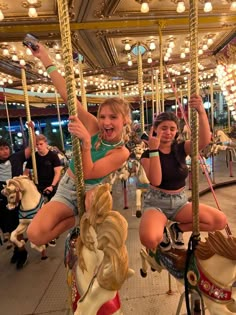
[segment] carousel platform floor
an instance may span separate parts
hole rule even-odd
[[[47,251],[48,259],[44,261],[40,260],[40,255],[27,244],[29,255],[28,261],[22,270],[16,270],[15,265],[9,263],[12,253],[12,249],[6,250],[6,244],[0,247],[0,315],[66,315],[71,314],[68,302],[68,295],[66,281],[66,271],[63,262],[65,233],[57,241],[57,246],[53,248],[49,247]],[[119,211],[127,220],[129,225],[127,245],[130,260],[129,264],[131,268],[135,270],[135,275],[124,283],[120,293],[122,308],[124,315],[175,315],[180,298],[180,294],[177,289],[176,280],[171,277],[171,286],[169,286],[168,272],[157,273],[149,272],[147,278],[142,278],[139,271],[141,264],[139,253],[141,246],[138,236],[139,219],[135,218],[135,194],[134,181],[131,179],[128,184],[129,208],[125,210],[123,208],[123,194],[121,185],[118,181],[113,189],[114,209]],[[215,157],[215,176],[214,181],[217,187],[215,191],[216,196],[221,209],[226,213],[229,221],[229,226],[233,234],[236,235],[236,210],[235,195],[236,163],[233,163],[233,177],[229,177],[229,170],[226,165],[225,158],[225,153],[222,152]],[[215,202],[212,193],[206,193],[200,197],[200,201],[215,206]],[[204,176],[200,170],[199,180],[199,191],[206,190],[208,185]],[[178,315],[186,314],[185,304],[184,302]],[[187,244],[190,233],[185,233],[184,236]],[[230,181],[226,187],[220,184]],[[187,190],[190,197],[191,191]],[[204,233],[202,233],[202,238],[204,238]],[[205,314],[209,314],[207,310]]]

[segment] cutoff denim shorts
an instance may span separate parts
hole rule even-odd
[[[74,179],[70,177],[66,172],[60,181],[56,193],[51,200],[52,201],[57,201],[62,203],[66,205],[70,208],[71,208],[75,216],[79,215],[78,214],[77,195],[75,183]],[[91,189],[97,185],[85,185],[85,191],[87,191]]]
[[[174,220],[177,214],[182,208],[184,206],[188,203],[188,200],[186,195],[185,190],[175,194],[169,194],[165,192],[158,190],[150,188],[145,195],[144,202],[144,211],[151,208],[161,212],[170,220]]]

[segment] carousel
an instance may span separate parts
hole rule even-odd
[[[236,2],[232,0],[196,1],[161,0],[105,1],[56,0],[51,1],[29,0],[23,1],[17,0],[13,3],[0,1],[0,116],[1,130],[0,139],[7,139],[14,153],[17,141],[24,145],[24,135],[28,134],[32,157],[33,171],[32,179],[22,175],[7,178],[0,193],[6,197],[9,211],[19,206],[19,226],[8,236],[1,234],[0,239],[1,272],[0,277],[0,297],[2,313],[6,315],[48,314],[63,315],[101,315],[124,314],[228,315],[236,313],[236,267],[235,184],[236,138],[234,132],[236,125]],[[32,129],[26,130],[24,122],[38,121],[34,128],[43,134],[42,117],[54,117],[57,121],[58,142],[50,140],[50,149],[57,152],[63,165],[62,178],[68,167],[70,158],[62,116],[78,116],[77,102],[78,98],[86,111],[96,114],[100,104],[108,97],[117,97],[128,101],[132,110],[132,130],[127,147],[131,153],[128,160],[118,169],[105,178],[102,184],[92,188],[89,202],[85,202],[85,184],[80,140],[73,134],[70,139],[70,150],[74,160],[77,205],[80,210],[73,228],[58,236],[56,247],[39,246],[27,240],[27,229],[34,217],[46,201],[37,190],[38,178]],[[184,233],[185,249],[176,249],[172,239],[170,251],[163,251],[160,247],[149,249],[142,246],[139,239],[139,224],[143,214],[143,200],[150,184],[141,162],[141,156],[148,148],[149,129],[156,116],[165,111],[173,111],[183,124],[178,136],[178,141],[191,140],[191,153],[186,159],[188,174],[186,185],[188,200],[192,202],[193,215],[192,219],[193,231]],[[199,230],[199,205],[200,201],[212,206],[226,214],[228,222],[224,230],[206,233]],[[190,95],[201,94],[212,132],[211,142],[203,151],[198,151],[199,125],[198,112],[188,106]],[[10,260],[12,246],[28,249],[28,258],[23,267],[18,270]],[[39,43],[48,48],[54,63],[46,68],[31,52],[37,51]],[[66,91],[60,93],[52,83],[51,75],[56,67],[66,83]],[[17,135],[12,125],[19,119],[21,135]]]

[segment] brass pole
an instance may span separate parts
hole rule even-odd
[[[4,91],[4,100],[6,112],[8,125],[8,129],[10,140],[12,152],[14,152],[14,148],[12,136],[11,129],[10,121],[9,117],[9,113],[8,109],[7,100],[5,92],[5,88],[3,91]]]
[[[193,218],[193,235],[198,236],[199,234],[199,178],[198,139],[198,128],[199,122],[198,115],[195,109],[190,109],[191,123],[191,168],[193,181],[192,182],[192,196]],[[190,87],[191,95],[199,93],[198,80],[198,0],[189,0],[190,8],[189,12],[190,16],[190,74]]]
[[[65,68],[65,72],[67,95],[67,103],[69,114],[73,116],[77,116],[77,102],[75,80],[73,66],[73,57],[71,39],[70,22],[68,8],[68,0],[57,0],[58,4],[58,11],[60,27],[61,34],[62,50],[62,54]],[[75,163],[75,179],[77,194],[77,199],[79,210],[79,217],[81,217],[85,211],[84,202],[84,184],[82,164],[80,144],[80,140],[76,137],[72,135],[72,145],[73,155]]]
[[[37,169],[35,154],[35,148],[34,144],[33,133],[31,128],[28,128],[31,151],[31,154],[33,170],[33,179],[35,184],[38,184],[38,180]],[[29,103],[28,93],[27,88],[27,84],[25,70],[22,66],[21,70],[22,82],[22,87],[23,87],[25,103],[26,113],[27,122],[30,122],[31,120],[30,110]]]

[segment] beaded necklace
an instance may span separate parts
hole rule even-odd
[[[123,142],[124,143],[122,139],[118,142],[113,144],[111,143],[105,143],[101,138],[101,143],[106,146],[110,147],[113,146],[117,146],[122,144],[123,146]]]

